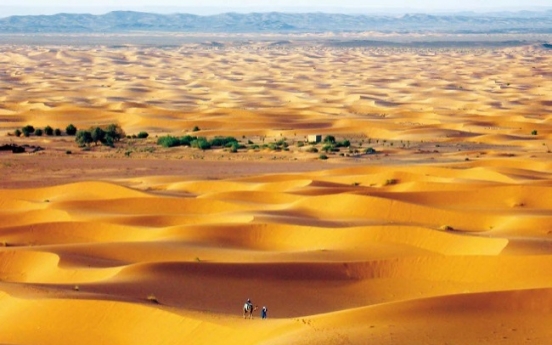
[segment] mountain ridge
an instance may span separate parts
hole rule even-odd
[[[483,14],[463,13],[451,15],[411,13],[398,16],[386,15],[343,14],[317,12],[307,13],[263,12],[243,13],[231,12],[205,16],[185,13],[161,14],[133,11],[113,11],[102,15],[86,14],[60,13],[52,15],[36,15],[12,16],[0,19],[0,33],[102,33],[146,31],[191,32],[246,32],[250,33],[261,32],[335,32],[358,31],[405,32],[478,33],[552,33],[552,10],[540,12],[495,13]]]

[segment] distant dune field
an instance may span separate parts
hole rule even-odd
[[[45,150],[17,155],[0,151],[0,344],[271,344],[547,344],[552,337],[552,152],[552,55],[538,44],[514,48],[441,49],[411,48],[331,48],[323,46],[259,41],[219,48],[200,43],[169,47],[0,46],[0,144],[37,145]],[[16,137],[11,133],[22,126],[65,128],[71,122],[79,128],[117,123],[129,134],[148,131],[148,140],[125,139],[113,148],[92,145],[90,149],[80,150],[69,135]],[[290,145],[284,150],[246,147],[233,154],[225,149],[160,148],[155,136],[172,135],[230,136],[259,145],[285,140]],[[315,154],[303,142],[308,134],[334,135],[337,140],[350,139],[351,145],[320,159],[323,143]],[[257,309],[252,320],[243,320],[241,307],[248,297],[259,307],[268,306],[268,320],[261,320]]]

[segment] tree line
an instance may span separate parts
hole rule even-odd
[[[111,124],[105,127],[92,127],[87,130],[79,130],[76,132],[75,139],[76,143],[81,147],[90,146],[93,142],[96,146],[100,143],[109,147],[113,147],[115,142],[117,142],[126,137],[126,135],[122,128],[117,124]]]
[[[237,139],[233,137],[216,137],[209,140],[207,138],[188,135],[182,137],[178,137],[167,135],[162,137],[158,138],[157,144],[167,148],[171,147],[182,146],[186,146],[200,149],[205,150],[209,149],[213,147],[224,147],[228,148],[233,152],[237,152],[238,149],[245,148],[245,146],[239,143]]]
[[[62,129],[58,128],[54,129],[49,125],[43,128],[36,128],[31,125],[26,125],[20,129],[16,129],[13,134],[17,137],[23,136],[28,137],[34,134],[36,136],[44,136],[42,135],[51,136],[59,136],[63,135]],[[69,124],[65,130],[66,135],[72,136],[76,134],[77,128],[73,124]]]
[[[72,124],[69,124],[65,129],[65,134],[68,136],[75,136],[75,142],[81,147],[90,146],[93,142],[96,146],[100,143],[107,146],[113,147],[115,142],[117,142],[126,137],[131,138],[146,139],[149,135],[148,133],[143,131],[138,133],[137,135],[127,136],[119,124],[111,124],[101,127],[99,126],[91,127],[85,130],[80,130]],[[12,134],[17,137],[23,136],[28,137],[32,135],[39,136],[63,136],[63,131],[58,128],[54,129],[49,125],[43,128],[36,128],[31,125],[27,125],[19,129],[16,129]]]

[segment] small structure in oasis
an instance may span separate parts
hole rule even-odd
[[[310,143],[320,143],[322,140],[322,135],[316,134],[312,135],[308,135],[307,140]]]

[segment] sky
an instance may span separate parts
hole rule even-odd
[[[306,12],[320,11],[325,12],[358,13],[402,13],[423,12],[427,13],[461,11],[467,10],[479,12],[485,12],[499,10],[506,10],[515,11],[519,10],[552,9],[552,0],[397,0],[265,0],[131,0],[96,0],[87,2],[71,0],[0,0],[0,17],[18,14],[50,14],[63,12],[100,14],[115,10],[130,10],[165,13],[182,12],[200,14],[212,14],[232,11],[241,12],[258,12],[273,11]]]

